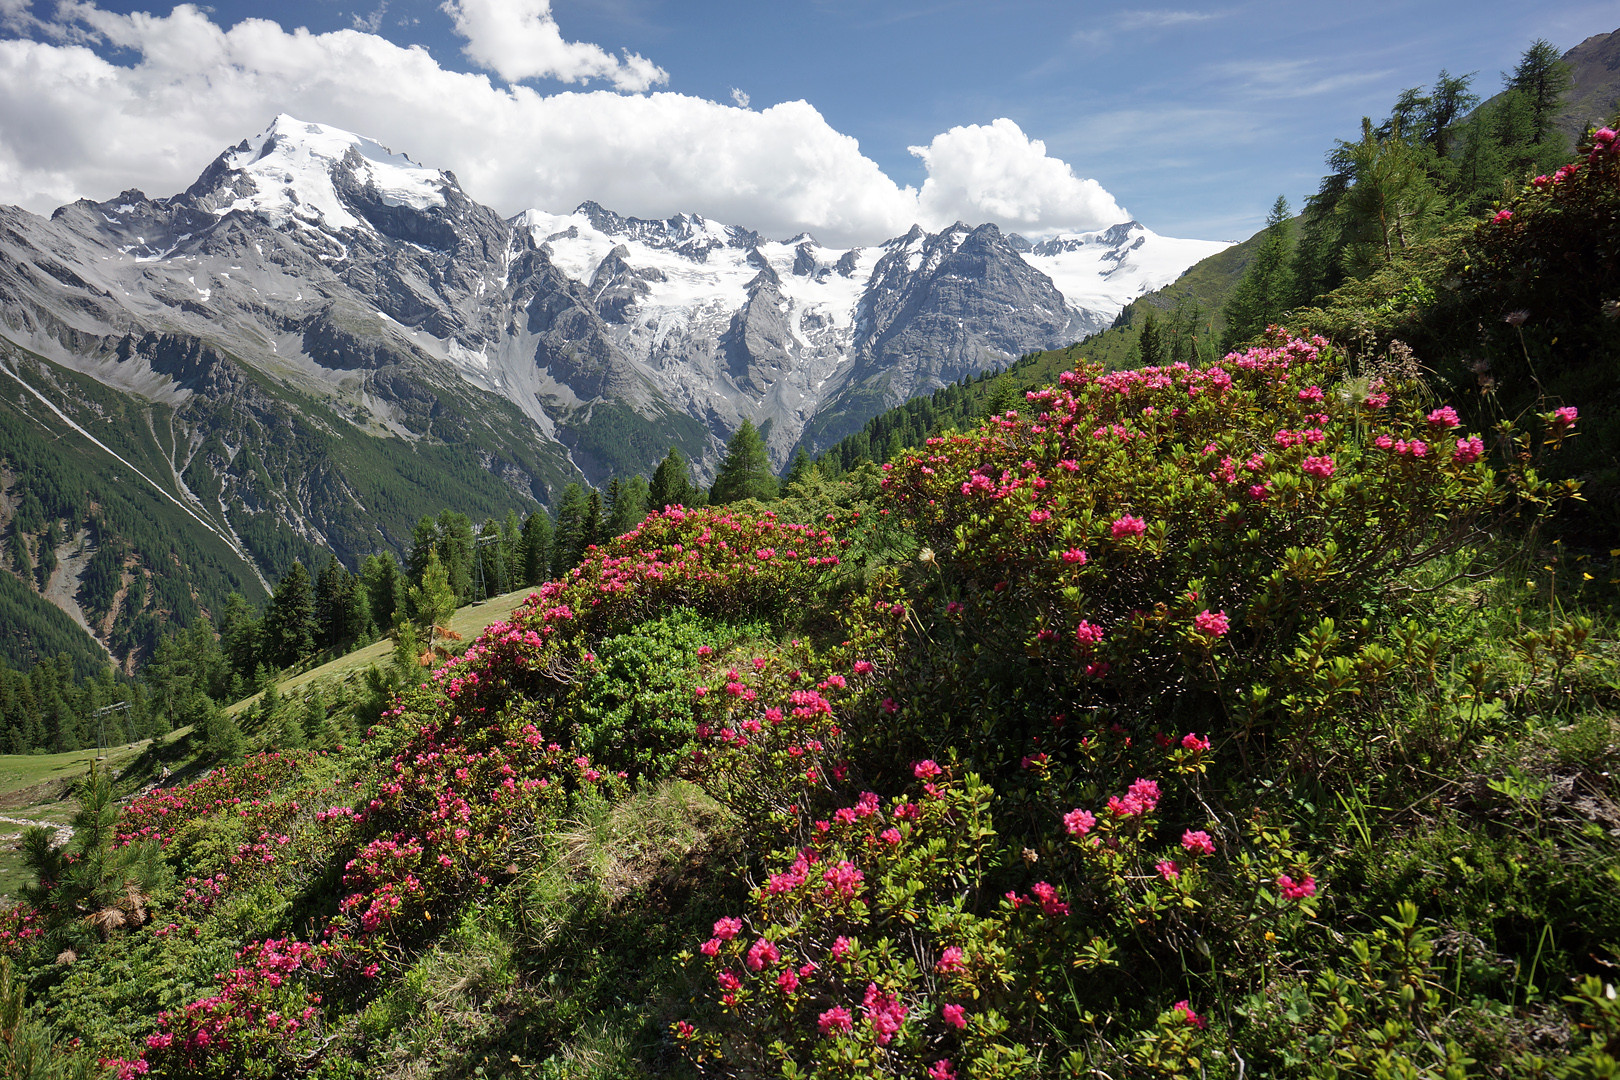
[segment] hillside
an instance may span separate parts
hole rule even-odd
[[[76,366],[17,349],[0,358],[16,404],[3,450],[4,602],[47,632],[98,619],[134,631],[185,610],[193,629],[160,637],[131,679],[74,677],[74,656],[0,674],[0,740],[35,752],[0,759],[0,818],[21,837],[0,878],[19,903],[0,909],[0,1073],[40,1080],[347,1080],[375,1076],[573,1080],[1047,1080],[1613,1080],[1620,1068],[1620,387],[1620,134],[1602,128],[1557,161],[1524,96],[1458,127],[1443,80],[1336,150],[1291,250],[1252,238],[1122,309],[1119,324],[1079,343],[974,365],[953,345],[894,394],[872,352],[854,360],[823,435],[850,432],[813,460],[803,431],[778,498],[762,433],[745,424],[723,473],[751,482],[703,491],[673,448],[651,484],[563,485],[552,514],[495,516],[503,486],[535,491],[515,441],[503,468],[456,458],[444,424],[515,438],[506,396],[445,380],[448,404],[352,443],[307,367],[277,375],[213,352],[191,393],[118,393]],[[610,313],[659,295],[634,261],[655,250],[667,286],[687,246],[729,274],[740,242],[759,257],[737,333],[759,344],[812,288],[840,287],[804,240],[805,283],[782,284],[777,245],[693,218],[637,222],[594,207],[525,257],[551,274],[551,316],[596,328],[561,259],[633,236],[595,278]],[[361,544],[407,527],[409,556],[294,569],[262,611],[218,592],[261,558],[240,523],[287,512],[323,484],[342,486]],[[907,323],[907,305],[982,265],[1002,300],[1041,284],[1000,259],[1019,239],[962,226],[906,239],[872,263],[897,354],[973,333]],[[334,179],[387,167],[296,228],[381,245],[337,211],[427,229],[456,194],[406,159],[346,156]],[[411,523],[389,494],[443,495],[437,481],[492,504],[483,526],[450,505]],[[566,361],[609,382],[636,370],[608,331]],[[1227,353],[1199,307],[1235,295],[1232,320],[1257,336]],[[432,358],[396,354],[369,371],[441,380]],[[469,316],[467,279],[425,303],[449,321]],[[393,268],[454,263],[419,232]],[[234,497],[190,467],[205,449],[233,467]],[[648,413],[612,420],[615,444],[639,455]],[[231,181],[255,214],[308,213]],[[266,148],[243,144],[214,170],[239,173]],[[1091,260],[1108,237],[1041,255]],[[525,580],[539,584],[456,609],[459,601]],[[1520,69],[1555,57],[1537,42]]]
[[[1295,340],[1171,377],[1082,367],[996,421],[894,460],[874,498],[801,523],[749,509],[667,510],[611,544],[407,689],[360,744],[274,751],[133,801],[99,860],[62,863],[52,880],[98,922],[57,900],[0,942],[31,975],[36,1010],[128,1076],[351,1075],[410,1069],[420,1075],[754,1075],[764,1054],[807,1076],[1044,1075],[1159,1062],[1164,1076],[1242,1060],[1271,1076],[1310,1075],[1298,1045],[1420,1066],[1472,1057],[1476,1076],[1521,1074],[1533,1057],[1591,1064],[1620,1027],[1604,1008],[1603,959],[1620,939],[1619,864],[1591,830],[1620,826],[1612,592],[1587,592],[1572,564],[1612,576],[1612,559],[1489,571],[1517,543],[1504,500],[1559,501],[1537,461],[1498,463],[1415,383],[1389,381],[1374,399],[1342,394],[1334,352]],[[1418,987],[1409,1007],[1391,1006],[1386,985]]]

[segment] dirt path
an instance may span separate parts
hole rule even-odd
[[[26,819],[0,815],[0,823],[20,826],[25,829],[34,826],[43,826],[53,832],[53,843],[59,846],[64,845],[72,838],[74,830],[71,826],[57,822]],[[9,844],[21,840],[22,831],[17,832],[0,834],[0,843]]]

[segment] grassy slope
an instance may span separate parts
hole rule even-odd
[[[77,799],[72,796],[74,786],[97,760],[117,774],[131,764],[148,746],[147,741],[111,747],[99,759],[94,749],[49,755],[0,755],[0,897],[12,896],[16,888],[31,879],[22,866],[16,840],[28,824],[51,826],[67,825],[77,808]]]
[[[372,665],[386,663],[393,649],[392,639],[383,639],[310,669],[286,675],[277,683],[278,694],[285,696],[306,688],[317,682],[344,684],[351,682]],[[485,628],[509,615],[533,590],[528,587],[457,609],[448,626],[461,640],[448,643],[457,648],[470,644]],[[256,694],[227,706],[227,712],[235,716],[257,702],[261,695]]]
[[[151,740],[110,748],[100,759],[93,749],[52,755],[0,755],[0,838],[20,833],[25,824],[66,825],[78,806],[71,790],[97,760],[118,774],[137,760]],[[308,670],[288,675],[277,684],[281,695],[293,694],[318,682],[348,683],[373,664],[386,662],[393,646],[387,638]],[[450,621],[450,628],[461,637],[460,646],[471,642],[489,625],[505,617],[533,591],[525,588],[459,609]],[[0,897],[8,896],[27,879],[13,841],[0,839]],[[171,767],[174,780],[193,781],[202,763],[188,758]],[[228,706],[227,713],[240,714],[258,700],[259,694]],[[163,740],[173,744],[186,738],[191,728],[181,728]]]

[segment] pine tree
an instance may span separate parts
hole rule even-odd
[[[532,512],[524,524],[522,537],[523,559],[522,579],[527,587],[537,586],[548,580],[552,553],[553,524],[548,513],[543,509]]]
[[[723,504],[749,499],[771,501],[778,497],[777,481],[771,469],[764,441],[750,420],[744,418],[741,425],[728,444],[727,452],[720,466],[710,493],[710,503]]]
[[[245,755],[246,741],[239,723],[233,715],[227,713],[209,699],[199,697],[191,702],[189,711],[197,728],[201,730],[205,755],[211,759],[226,763],[240,762]]]
[[[286,667],[313,651],[315,639],[314,594],[309,574],[300,561],[295,563],[277,586],[264,620],[266,654],[270,662],[278,667]]]
[[[1369,119],[1364,117],[1362,139],[1355,143],[1340,143],[1337,151],[1353,180],[1338,202],[1337,211],[1345,216],[1350,246],[1347,252],[1355,270],[1362,271],[1391,260],[1422,237],[1441,209],[1439,197],[1423,166],[1422,156],[1407,142],[1404,132],[1394,131],[1386,138],[1378,137]]]
[[[1267,219],[1265,233],[1251,263],[1223,309],[1226,325],[1223,349],[1228,350],[1255,339],[1270,325],[1280,322],[1289,301],[1295,293],[1291,261],[1292,225],[1290,210],[1285,197],[1279,194]]]
[[[323,692],[317,684],[309,693],[304,702],[302,719],[300,725],[302,738],[306,743],[318,741],[326,729],[329,712],[329,707]]]
[[[1529,108],[1532,128],[1530,143],[1540,145],[1552,131],[1557,112],[1572,84],[1571,66],[1562,60],[1555,46],[1544,39],[1538,39],[1523,54],[1513,73],[1505,78],[1505,89],[1523,94]]]
[[[456,607],[456,595],[450,584],[448,571],[440,560],[436,548],[430,551],[424,571],[422,583],[409,591],[409,599],[417,621],[428,628],[428,647],[432,646],[436,627],[448,621]]]
[[[668,454],[658,466],[649,485],[647,507],[650,511],[659,512],[671,505],[686,505],[691,499],[692,485],[687,464],[676,448],[672,446]]]
[[[633,530],[646,516],[649,486],[646,480],[638,475],[633,475],[620,484],[616,495],[610,503],[605,531],[607,537],[612,538]]]
[[[578,483],[569,483],[559,501],[555,529],[552,541],[551,578],[560,578],[565,572],[578,564],[583,547],[587,501],[584,491]]]
[[[53,947],[84,948],[123,929],[133,929],[146,922],[151,895],[172,877],[155,842],[113,846],[120,807],[114,797],[111,779],[106,770],[93,766],[76,791],[80,805],[72,820],[73,834],[65,846],[56,846],[51,830],[36,825],[24,831],[22,841],[23,863],[36,880],[19,891],[22,900],[43,913],[48,944]]]

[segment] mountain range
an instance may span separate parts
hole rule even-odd
[[[450,504],[476,515],[550,503],[563,483],[650,471],[672,444],[686,453],[699,479],[711,477],[727,439],[746,418],[760,429],[778,468],[801,446],[818,451],[883,409],[1033,350],[1066,345],[1108,325],[1125,304],[1227,245],[1161,237],[1134,221],[1035,242],[987,223],[910,232],[869,248],[829,249],[807,234],[780,241],[689,214],[658,221],[624,217],[589,201],[566,215],[530,210],[508,218],[468,197],[452,173],[421,165],[357,134],[280,115],[264,132],[222,152],[183,193],[156,199],[134,189],[102,202],[79,200],[46,217],[0,206],[0,387],[8,387],[3,422],[73,444],[82,470],[144,489],[147,504],[180,516],[231,585],[256,595],[293,562],[331,551],[352,566],[367,552],[404,549],[417,516]],[[6,461],[0,526],[23,510],[17,461]],[[19,574],[48,562],[36,539],[12,559]],[[60,543],[75,540],[84,522],[62,515]]]

